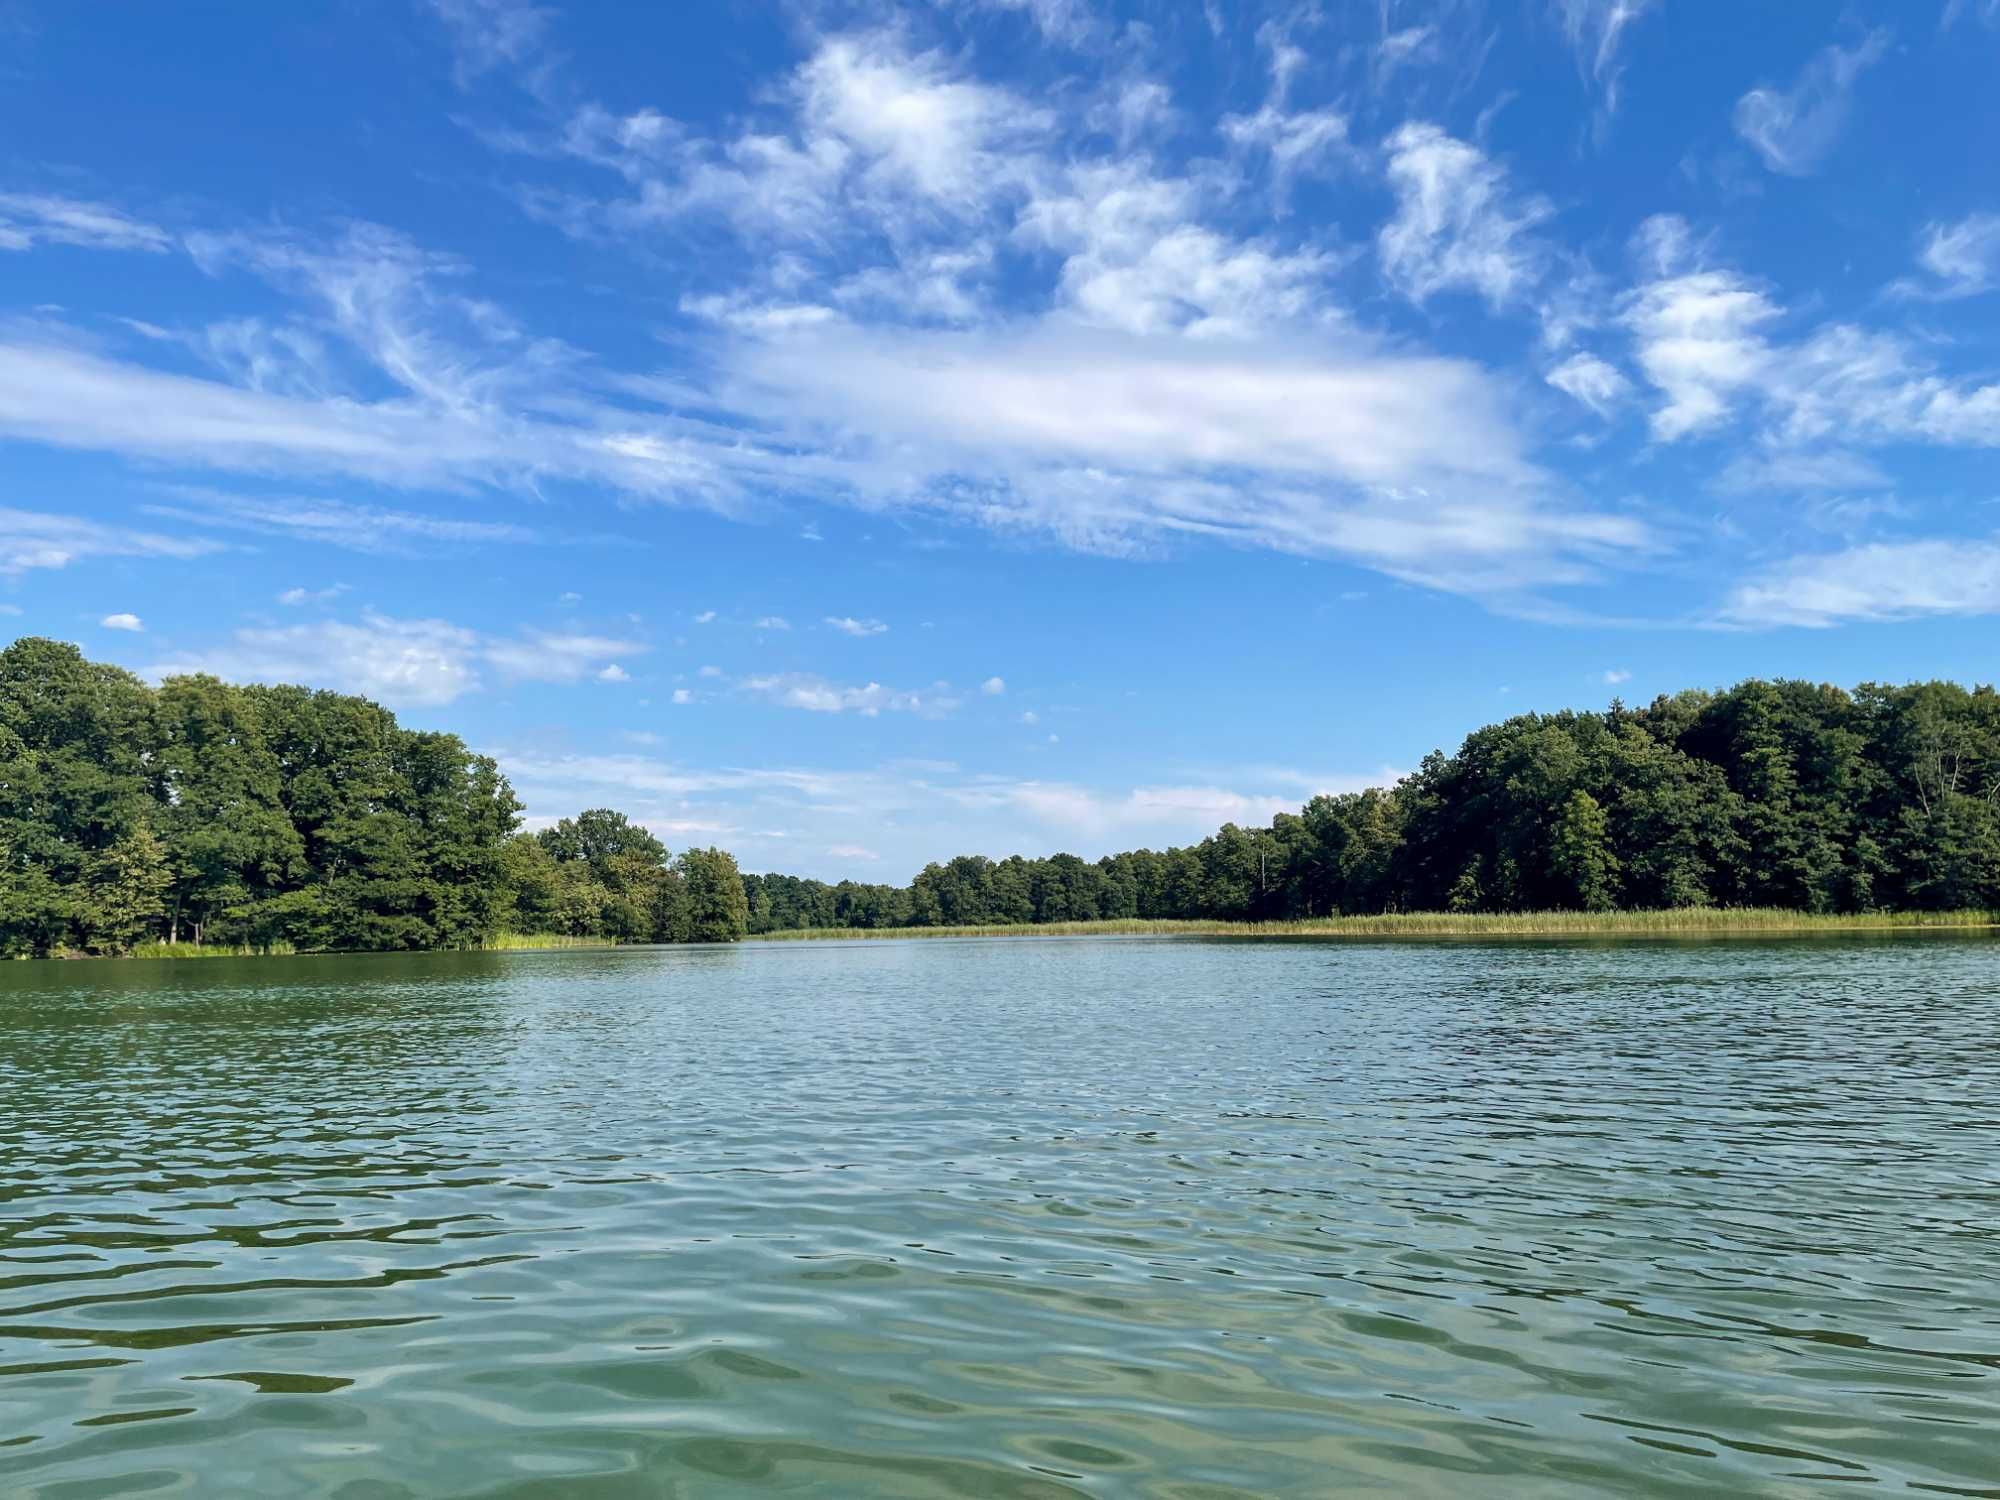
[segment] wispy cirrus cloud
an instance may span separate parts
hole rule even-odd
[[[1658,6],[1658,0],[1552,0],[1551,8],[1585,75],[1601,89],[1607,114],[1616,112],[1624,66],[1620,55],[1632,27]]]
[[[175,491],[179,503],[144,505],[146,513],[207,528],[246,531],[369,553],[410,554],[430,547],[500,543],[525,544],[542,540],[536,531],[513,523],[466,520],[317,497],[260,497],[183,486]]]
[[[1504,172],[1477,148],[1426,122],[1402,125],[1388,140],[1387,175],[1398,202],[1397,215],[1378,232],[1378,250],[1385,276],[1415,302],[1449,289],[1474,291],[1496,308],[1521,296],[1539,276],[1546,253],[1532,232],[1553,210],[1540,198],[1517,199],[1508,189]]]
[[[1747,627],[1796,626],[1826,628],[1848,623],[1900,621],[1928,616],[1967,616],[2000,613],[2000,543],[1991,538],[1927,539],[1867,543],[1838,552],[1793,557],[1756,575],[1732,591],[1719,613],[1719,623]]]
[[[222,543],[163,532],[150,532],[105,524],[78,516],[0,507],[0,575],[18,576],[31,570],[64,568],[74,562],[93,557],[155,557],[186,560],[223,550]]]
[[[174,240],[165,230],[104,204],[49,194],[0,193],[0,251],[25,251],[37,246],[50,245],[117,251],[165,252],[173,247]]]
[[[1973,213],[1954,223],[1931,223],[1922,233],[1917,256],[1921,276],[1896,280],[1889,289],[1893,295],[1933,300],[1949,300],[1981,294],[2000,286],[2000,213]]]
[[[1891,37],[1886,30],[1876,30],[1851,48],[1829,45],[1810,60],[1789,89],[1764,84],[1740,97],[1733,116],[1737,133],[1754,148],[1770,171],[1799,177],[1815,171],[1832,150],[1845,126],[1854,87],[1861,74],[1885,55]]]
[[[1662,398],[1649,418],[1655,438],[1668,442],[1718,432],[1747,415],[1757,418],[1764,455],[1837,440],[1847,449],[1911,442],[1958,447],[2000,446],[2000,382],[1947,372],[1934,349],[1905,335],[1843,322],[1825,322],[1792,339],[1780,336],[1787,312],[1760,286],[1738,271],[1694,260],[1688,235],[1662,232],[1650,238],[1673,249],[1655,264],[1656,275],[1626,295],[1620,317],[1634,339],[1634,361]]]

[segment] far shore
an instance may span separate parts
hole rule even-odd
[[[1110,919],[1032,924],[948,925],[923,927],[786,929],[748,935],[751,943],[815,942],[946,938],[1183,937],[1194,938],[1364,940],[1737,937],[2000,931],[2000,912],[1980,911],[1817,914],[1776,909],[1691,908],[1659,911],[1487,913],[1389,913],[1272,921]],[[188,959],[325,956],[374,952],[598,950],[626,945],[599,936],[499,933],[472,950],[317,950],[225,944],[155,943],[141,945],[124,958]],[[54,956],[59,960],[100,957],[70,952]]]
[[[1200,937],[1348,939],[1481,937],[1486,938],[1613,937],[1848,934],[1926,930],[1978,931],[2000,928],[2000,913],[1986,911],[1819,914],[1773,909],[1691,908],[1665,911],[1486,913],[1389,913],[1261,922],[1117,919],[1031,924],[874,928],[817,928],[778,930],[751,935],[750,941],[816,941],[953,937],[1168,936]]]

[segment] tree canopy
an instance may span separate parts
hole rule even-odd
[[[1511,911],[1763,906],[1818,912],[2000,908],[2000,694],[1943,682],[1841,689],[1798,681],[1747,681],[1723,692],[1692,691],[1595,713],[1528,714],[1474,731],[1451,756],[1436,751],[1393,787],[1317,797],[1265,827],[1225,826],[1196,845],[1084,858],[964,855],[926,866],[908,886],[741,874],[721,849],[668,850],[646,829],[611,809],[590,809],[530,834],[499,767],[452,735],[402,728],[389,710],[359,697],[289,686],[234,686],[204,675],[169,678],[158,689],[55,641],[24,637],[0,653],[0,954],[115,953],[156,938],[346,950],[475,946],[505,929],[656,942],[712,942],[783,929],[1027,924],[1102,918],[1278,919],[1391,911]]]
[[[533,835],[518,833],[522,808],[492,758],[473,753],[454,735],[401,728],[391,711],[359,697],[286,686],[233,686],[208,676],[170,677],[156,690],[119,668],[88,662],[73,645],[26,637],[0,652],[0,954],[117,953],[158,938],[316,949],[414,949],[476,946],[507,928],[643,941],[734,941],[748,923],[736,862],[721,850],[687,850],[676,860],[653,835],[612,810],[591,809]]]
[[[1841,689],[1798,681],[1748,681],[1721,693],[1692,691],[1596,713],[1528,714],[1472,732],[1453,756],[1436,751],[1394,787],[1318,797],[1260,829],[1228,825],[1195,846],[1121,853],[1100,859],[963,856],[926,866],[909,886],[830,884],[783,875],[746,876],[750,930],[1033,923],[1116,917],[1256,920],[1383,912],[1656,909],[1697,906],[1772,906],[1811,912],[2000,908],[2000,694],[1943,682]]]

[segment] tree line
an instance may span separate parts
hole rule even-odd
[[[656,838],[615,811],[591,810],[533,834],[520,832],[521,805],[495,763],[450,734],[403,729],[389,710],[364,698],[291,686],[230,685],[205,674],[167,678],[156,690],[123,669],[87,661],[74,645],[24,637],[0,653],[0,954],[124,953],[143,943],[188,941],[328,951],[478,947],[506,930],[657,942],[734,941],[747,930],[746,894],[733,857],[718,849],[689,849],[674,859]]]
[[[739,874],[733,857],[717,849],[669,850],[621,814],[600,808],[524,834],[519,801],[496,765],[449,734],[403,729],[390,711],[363,698],[290,686],[230,685],[205,675],[170,677],[157,688],[56,641],[25,637],[0,653],[0,954],[117,953],[157,940],[341,950],[475,947],[508,930],[656,942],[721,941],[780,929],[1029,924],[1107,918],[1280,919],[1393,911],[1596,910],[1755,905],[1813,912],[2000,909],[2000,694],[1941,682],[1843,689],[1797,681],[1748,681],[1721,693],[1691,691],[1595,713],[1528,714],[1474,731],[1453,755],[1434,752],[1395,786],[1315,799],[1263,827],[1226,826],[1198,844],[1096,859],[963,856],[926,866],[908,886]]]
[[[1020,924],[1111,918],[1266,920],[1397,911],[1491,912],[1769,906],[1809,912],[2000,909],[2000,694],[1941,682],[1842,689],[1805,682],[1749,680],[1723,692],[1691,691],[1603,711],[1524,715],[1474,731],[1452,756],[1436,751],[1393,787],[1318,797],[1262,828],[1228,825],[1195,846],[1125,852],[1100,859],[963,856],[926,866],[909,886],[814,881],[783,875],[746,876],[750,931]]]

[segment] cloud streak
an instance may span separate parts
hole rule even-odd
[[[1809,62],[1788,90],[1768,85],[1752,89],[1739,99],[1732,119],[1736,130],[1773,172],[1795,176],[1811,175],[1832,151],[1846,123],[1856,82],[1864,71],[1881,59],[1888,49],[1889,33],[1878,29],[1850,49],[1830,44]]]

